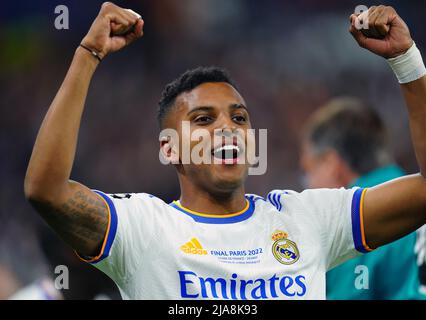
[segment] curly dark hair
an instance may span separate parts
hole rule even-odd
[[[194,69],[188,70],[170,83],[165,86],[159,104],[157,118],[160,128],[162,128],[164,119],[166,115],[170,110],[179,95],[184,92],[189,92],[201,84],[209,82],[224,82],[229,84],[236,88],[227,71],[222,68],[212,66],[210,67],[198,67]]]

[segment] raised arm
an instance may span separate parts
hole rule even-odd
[[[401,85],[402,92],[407,106],[412,139],[417,159],[421,173],[400,178],[370,189],[365,192],[363,210],[366,244],[372,248],[391,242],[415,230],[426,223],[426,75],[426,71],[419,52],[411,38],[408,27],[392,7],[384,6],[370,7],[370,9],[360,15],[351,15],[351,24],[350,31],[360,46],[387,59]],[[368,24],[368,29],[360,30],[356,27]],[[413,250],[411,247],[406,250]]]
[[[90,81],[99,63],[99,59],[103,59],[107,54],[121,49],[142,35],[143,22],[135,13],[121,8],[111,3],[104,3],[89,31],[82,41],[84,48],[80,45],[76,50],[71,65],[62,84],[45,117],[38,134],[27,170],[24,186],[25,195],[47,223],[69,244],[81,254],[91,256],[98,254],[108,225],[108,214],[107,207],[103,200],[88,188],[79,183],[69,180],[74,160],[79,128]]]

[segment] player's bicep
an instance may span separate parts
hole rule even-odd
[[[85,186],[71,180],[67,186],[54,201],[44,202],[32,202],[33,205],[42,216],[43,218],[61,237],[65,241],[79,253],[86,256],[96,256],[100,252],[104,238],[108,225],[109,214],[107,205],[101,197]]]
[[[121,284],[128,281],[139,269],[141,262],[145,260],[145,255],[153,238],[154,227],[158,218],[158,213],[162,211],[158,201],[146,194],[135,194],[131,193],[117,194],[106,194],[100,191],[94,191],[106,202],[108,209],[108,223],[101,249],[97,252],[97,256],[92,255],[88,257],[80,254],[79,255],[83,260],[90,263],[97,268],[105,273],[118,284]]]
[[[415,174],[396,179],[374,187],[367,190],[364,199],[364,218],[365,238],[369,247],[374,248],[396,240],[401,237],[417,229],[424,224],[426,217],[426,180],[419,174]]]

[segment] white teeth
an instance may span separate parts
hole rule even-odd
[[[239,153],[240,152],[240,148],[238,146],[232,145],[227,145],[220,147],[214,150],[214,153],[219,152],[230,150],[235,150]]]

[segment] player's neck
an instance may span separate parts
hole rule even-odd
[[[199,188],[185,186],[187,187],[181,188],[180,204],[184,207],[193,211],[201,213],[222,215],[235,213],[241,211],[246,207],[247,203],[245,196],[245,190],[243,186],[229,193],[216,193],[208,192]]]

